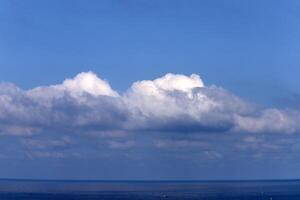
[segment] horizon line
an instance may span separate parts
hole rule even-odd
[[[198,179],[192,180],[194,179],[187,180],[189,179],[177,179],[179,180],[173,179],[175,180],[169,179],[160,179],[162,180],[156,179],[152,179],[154,180],[148,179],[110,179],[112,180],[106,179],[57,179],[37,178],[0,178],[0,181],[22,181],[27,182],[25,181],[40,182],[150,182],[201,182],[277,182],[283,182],[300,181],[300,178],[290,179],[286,178],[270,179],[204,179],[202,180]]]

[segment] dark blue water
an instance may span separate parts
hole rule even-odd
[[[237,181],[229,182],[231,181],[199,182],[163,182],[125,181],[121,182],[89,181],[34,181],[0,180],[0,200],[76,200],[93,200],[98,199],[102,200],[120,199],[131,200],[170,199],[175,199],[182,200],[186,199],[221,200],[300,200],[300,181]]]

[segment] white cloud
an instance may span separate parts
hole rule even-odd
[[[193,88],[200,88],[205,86],[199,76],[193,74],[189,77],[182,75],[168,74],[152,81],[148,80],[135,82],[130,89],[125,93],[124,100],[128,106],[134,113],[136,115],[134,120],[138,120],[138,123],[142,123],[143,120],[147,120],[152,117],[161,120],[168,118],[176,117],[178,115],[183,115],[189,112],[189,116],[193,114],[188,106],[184,101],[191,101],[193,93]],[[214,104],[205,100],[206,106],[211,106],[208,104]]]
[[[132,120],[128,125],[133,126],[133,128],[141,129],[175,131],[192,131],[197,132],[223,131],[227,131],[234,126],[234,115],[249,114],[255,112],[255,107],[249,103],[242,100],[224,89],[214,86],[205,87],[199,76],[195,75],[188,76],[180,75],[168,74],[152,81],[148,80],[135,82],[122,98],[131,112]]]
[[[261,111],[262,112],[257,115],[253,116],[240,116],[236,115],[236,119],[237,125],[236,127],[237,131],[245,131],[255,133],[285,133],[289,134],[294,133],[299,130],[300,126],[299,128],[300,117],[299,113],[293,112],[284,111],[276,109],[266,109]]]
[[[204,87],[204,84],[199,75],[193,74],[189,76],[188,76],[177,74],[175,74],[169,73],[164,76],[160,78],[158,78],[152,81],[153,80],[147,80],[139,81],[135,82],[132,86],[132,89],[150,96],[161,96],[160,91],[179,91],[184,92],[190,94],[194,88],[199,88]]]
[[[111,88],[108,82],[101,79],[91,72],[79,73],[72,79],[66,79],[62,84],[39,87],[25,91],[12,84],[0,84],[0,133],[8,135],[19,135],[28,136],[34,134],[44,134],[50,131],[58,132],[62,134],[111,133],[106,135],[116,135],[112,133],[123,133],[142,132],[146,131],[186,133],[191,132],[198,133],[221,132],[225,133],[234,131],[238,132],[261,133],[295,133],[299,131],[300,116],[298,112],[290,112],[277,109],[260,109],[222,88],[214,86],[205,86],[199,75],[193,74],[189,76],[174,74],[168,74],[160,78],[152,80],[136,81],[124,94],[119,94]]]
[[[70,93],[76,97],[83,95],[85,93],[95,96],[103,95],[115,97],[119,96],[117,92],[112,89],[109,84],[109,83],[104,80],[100,79],[97,75],[92,72],[82,72],[72,79],[67,79],[60,85],[56,85],[52,87],[56,88],[56,89],[69,91]]]
[[[37,99],[38,101],[43,100],[49,103],[49,100],[52,100],[52,98],[62,98],[66,94],[67,94],[81,102],[86,102],[87,94],[95,97],[100,96],[119,97],[118,93],[112,89],[108,82],[98,77],[95,73],[91,72],[82,72],[77,75],[73,78],[64,80],[62,84],[47,86],[37,87],[27,92],[28,95]]]

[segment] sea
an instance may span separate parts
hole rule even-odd
[[[0,200],[97,200],[114,200],[118,199],[131,200],[154,200],[158,199],[179,200],[268,200],[300,200],[300,180],[260,181],[84,181],[28,180],[0,180]]]

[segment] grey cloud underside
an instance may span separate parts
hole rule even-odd
[[[2,93],[0,101],[0,118],[2,134],[24,135],[31,134],[36,134],[50,129],[63,132],[76,132],[81,130],[84,131],[92,129],[97,129],[102,130],[109,129],[111,130],[120,128],[121,124],[126,121],[128,117],[128,113],[120,100],[112,97],[103,96],[99,97],[93,97],[87,94],[86,97],[90,104],[84,104],[80,103],[73,97],[66,93],[57,98],[54,98],[45,105],[43,101],[40,102],[40,99],[31,97],[26,91],[22,91],[13,87],[14,91],[13,93]],[[14,86],[1,85],[1,91],[3,91],[3,87],[6,89]]]
[[[206,86],[198,75],[193,74],[189,76],[172,74],[168,74],[154,80],[137,81],[127,90],[121,94],[111,88],[107,81],[101,79],[95,74],[91,72],[79,73],[74,79],[66,79],[62,84],[37,87],[30,90],[24,90],[11,83],[0,83],[0,136],[2,136],[2,151],[9,154],[24,155],[28,158],[62,159],[70,156],[79,158],[98,157],[100,151],[102,156],[118,152],[130,157],[126,150],[135,149],[139,152],[151,147],[153,151],[169,151],[176,154],[176,158],[185,158],[188,151],[192,160],[198,156],[208,159],[222,159],[227,152],[245,151],[256,159],[269,152],[278,152],[280,148],[286,152],[299,150],[296,136],[299,131],[300,113],[296,110],[282,110],[275,108],[263,108],[240,98],[225,89],[215,86]]]
[[[39,134],[51,130],[63,133],[78,133],[83,134],[90,131],[119,130],[130,132],[145,132],[149,131],[186,133],[193,132],[197,133],[224,132],[249,132],[262,133],[267,132],[294,133],[298,132],[299,113],[275,109],[261,109],[254,105],[244,101],[226,90],[215,86],[204,86],[200,78],[169,74],[159,80],[159,84],[155,81],[142,81],[134,83],[130,89],[121,95],[109,88],[111,91],[101,94],[102,80],[92,73],[88,72],[79,75],[82,80],[78,80],[78,76],[67,81],[73,81],[75,86],[71,88],[64,88],[64,84],[52,86],[36,88],[32,90],[25,91],[12,84],[0,84],[0,126],[1,134],[14,135],[24,135]],[[190,87],[189,82],[192,78],[195,84]],[[93,85],[86,88],[82,84]],[[186,88],[182,88],[182,84],[186,84]],[[83,81],[81,85],[76,82]],[[94,82],[100,80],[100,84]]]

